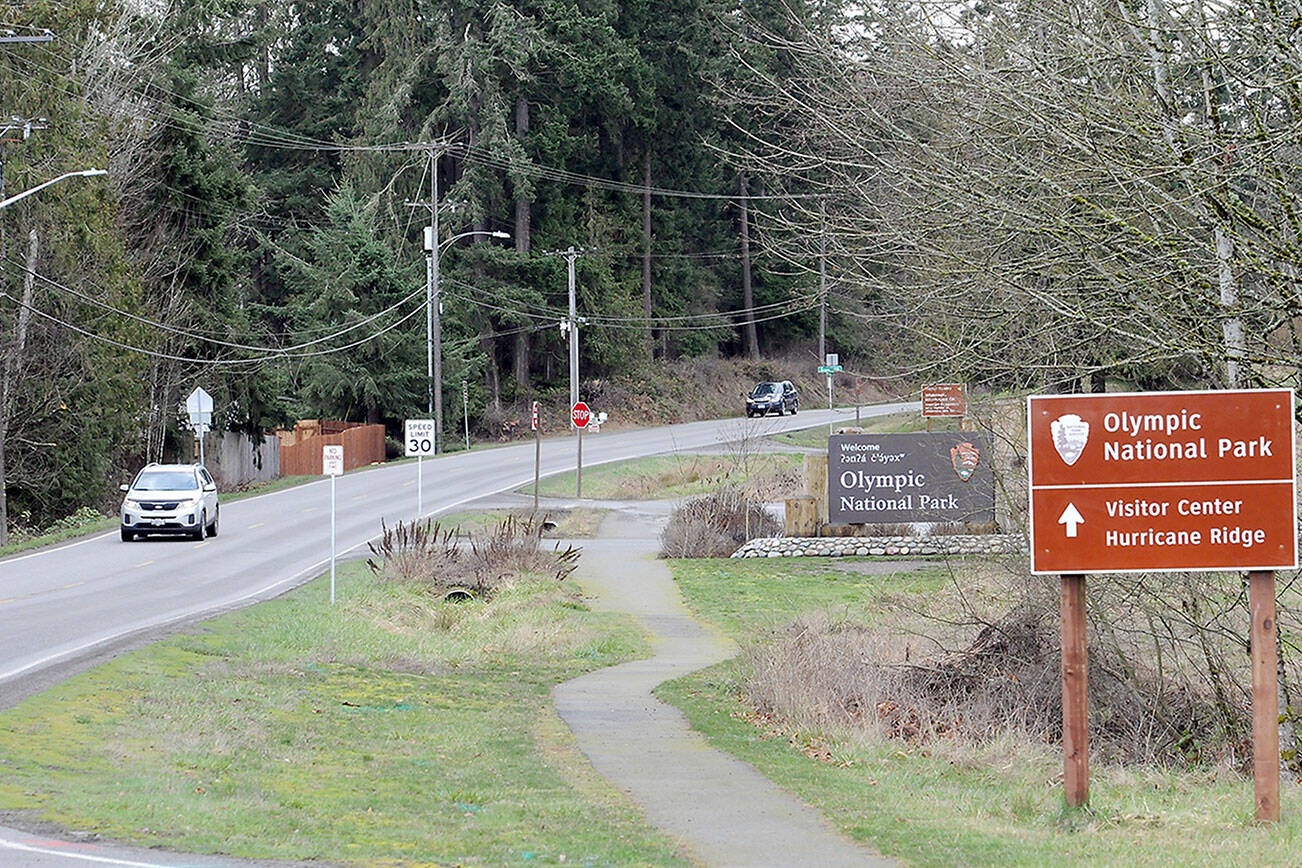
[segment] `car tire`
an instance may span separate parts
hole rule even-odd
[[[134,540],[137,535],[124,527],[120,529],[121,540],[124,542],[130,542]]]
[[[197,541],[204,541],[206,534],[206,524],[207,520],[206,511],[200,514],[196,530],[192,534],[192,538]]]
[[[219,529],[219,506],[214,515],[212,522],[207,528],[207,535],[210,537],[217,537]]]
[[[798,412],[798,403],[792,405],[791,411],[791,415],[796,415]]]

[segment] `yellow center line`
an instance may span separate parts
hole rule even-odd
[[[320,507],[310,507],[303,510],[302,511],[306,513],[317,511]]]
[[[16,598],[8,598],[4,599],[0,599],[0,605],[8,604],[16,601]]]
[[[408,481],[403,483],[402,483],[401,487],[406,487],[411,486],[415,484],[414,481]]]
[[[202,541],[204,542],[200,542],[196,545],[193,547],[203,547],[209,544],[207,541]]]
[[[245,529],[252,530],[264,526],[266,522],[259,522],[254,524],[250,525]]]
[[[79,581],[73,583],[62,586],[62,589],[72,589],[83,585],[86,583],[83,581]]]
[[[369,496],[367,495],[357,495],[352,498],[353,501],[364,500]]]
[[[148,560],[134,565],[135,569],[136,568],[147,566],[153,564],[155,560]]]

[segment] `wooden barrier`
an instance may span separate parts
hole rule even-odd
[[[282,436],[280,452],[280,468],[283,475],[322,475],[322,447],[329,445],[344,446],[344,472],[386,460],[384,425],[366,425],[324,421],[311,426],[297,425],[292,436]],[[330,431],[333,433],[314,433],[317,431]]]
[[[813,537],[818,535],[818,525],[816,499],[809,495],[786,498],[785,507],[784,534],[788,537]]]
[[[819,528],[829,523],[828,488],[827,484],[828,458],[826,454],[806,454],[804,458],[804,472],[805,492],[814,498],[816,511],[817,524]],[[812,535],[817,536],[816,530]]]

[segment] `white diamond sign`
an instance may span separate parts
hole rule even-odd
[[[186,407],[191,427],[196,430],[207,429],[211,425],[213,406],[213,399],[203,388],[198,387],[187,397]]]

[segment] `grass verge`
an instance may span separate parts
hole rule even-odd
[[[611,500],[653,500],[695,496],[711,491],[722,485],[748,485],[769,477],[794,476],[802,467],[803,456],[786,453],[765,453],[747,456],[674,454],[595,466],[583,472],[583,494],[585,498]],[[576,490],[576,474],[569,472],[542,479],[539,486],[540,495],[550,497],[573,497]],[[521,492],[532,495],[534,485],[527,485]]]
[[[538,514],[557,524],[554,529],[544,531],[542,539],[585,539],[595,537],[602,521],[609,514],[609,510],[576,507],[557,509],[540,509]],[[460,527],[463,532],[481,531],[499,524],[513,515],[520,519],[530,516],[533,511],[529,507],[509,510],[465,510],[438,516],[434,519],[444,528]]]
[[[339,569],[339,605],[329,605],[327,584],[319,580],[277,600],[206,622],[199,630],[126,655],[0,714],[0,810],[28,812],[33,818],[148,846],[236,856],[414,866],[468,864],[680,865],[672,844],[648,827],[617,793],[592,773],[551,708],[550,689],[561,680],[644,653],[643,639],[629,621],[589,610],[560,583],[535,582],[506,587],[488,602],[440,603],[422,595],[417,585],[378,584],[360,562]]]
[[[863,417],[859,426],[867,433],[908,433],[926,430],[925,420],[916,413],[899,413],[883,416]],[[819,426],[776,434],[771,437],[776,443],[808,448],[826,448],[829,434],[827,424]],[[837,427],[855,426],[852,416],[843,421],[838,419]],[[942,420],[933,425],[934,430],[945,430],[945,425],[950,425],[949,420]]]
[[[1061,793],[1061,753],[1055,745],[1001,744],[961,752],[838,733],[813,731],[758,715],[739,700],[740,664],[732,661],[662,686],[656,693],[682,710],[692,724],[716,746],[742,758],[822,811],[847,835],[917,866],[1180,866],[1195,865],[1246,866],[1296,864],[1302,828],[1302,796],[1296,786],[1286,786],[1280,826],[1254,826],[1252,782],[1209,770],[1094,766],[1089,810],[1067,809]],[[671,561],[671,567],[690,607],[742,642],[807,612],[833,609],[870,619],[895,597],[923,599],[945,580],[937,573],[862,577],[845,571],[855,562],[811,559],[782,567],[733,561]]]

